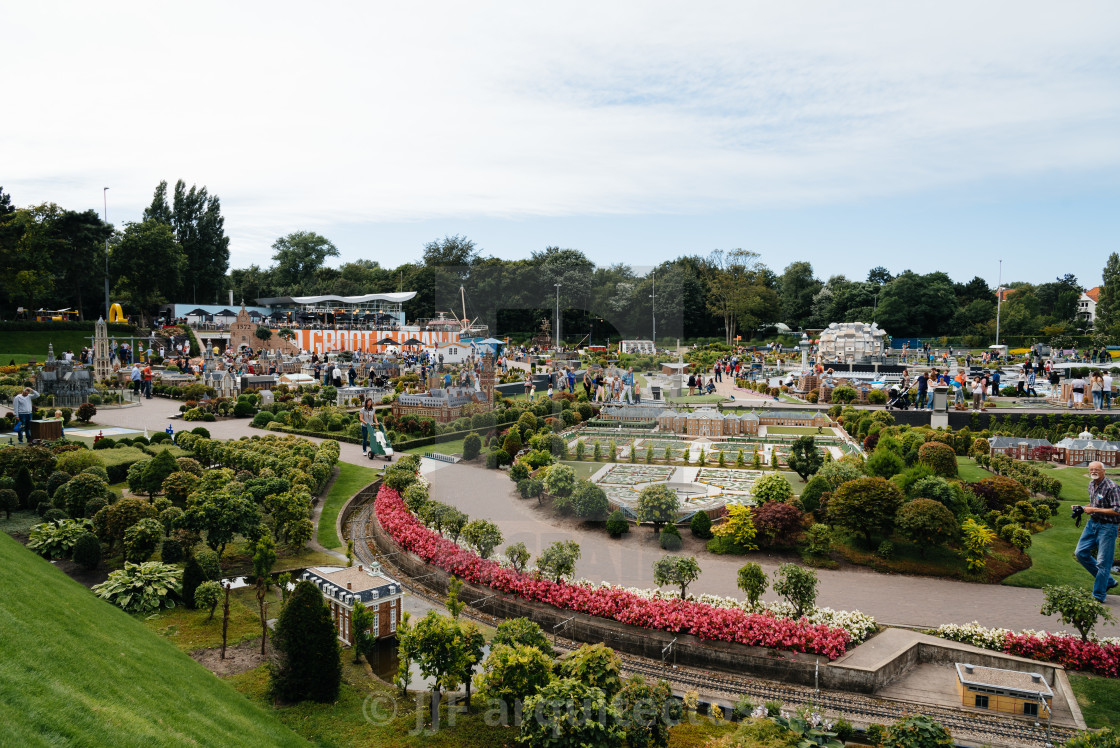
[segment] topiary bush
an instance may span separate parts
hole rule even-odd
[[[163,535],[163,527],[157,519],[146,518],[138,521],[125,532],[123,546],[126,561],[133,563],[142,563],[150,559],[158,546]]]
[[[510,460],[508,453],[501,449],[495,449],[487,453],[486,462],[487,469],[496,469],[505,464],[508,464]]]
[[[693,536],[704,540],[711,539],[713,536],[711,529],[712,524],[709,516],[705,511],[701,510],[695,513],[691,519],[690,524],[690,530]]]
[[[619,510],[615,510],[608,518],[606,524],[606,529],[609,535],[616,538],[630,531],[630,524],[623,513]]]
[[[675,525],[670,523],[666,525],[659,535],[659,543],[661,548],[668,551],[674,551],[679,550],[683,545],[683,539]]]
[[[463,459],[469,461],[477,458],[481,450],[481,439],[477,433],[471,433],[464,438],[463,449]]]
[[[100,563],[102,559],[102,550],[101,543],[93,533],[87,532],[77,538],[72,551],[72,558],[75,563],[89,570],[95,569]]]
[[[931,441],[921,445],[918,451],[919,463],[927,465],[933,469],[937,475],[948,478],[954,478],[958,477],[958,471],[955,450],[946,444]]]
[[[179,540],[172,538],[166,538],[161,545],[161,560],[166,563],[177,563],[183,560],[185,554],[183,548],[182,544]]]

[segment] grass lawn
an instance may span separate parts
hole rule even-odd
[[[212,620],[208,620],[209,610],[192,610],[181,606],[153,614],[142,619],[142,623],[146,628],[167,639],[183,652],[220,647],[223,611],[220,602]],[[240,642],[259,638],[261,633],[255,588],[245,587],[230,592],[230,617],[227,635],[227,645],[232,646]],[[277,617],[280,598],[277,588],[273,587],[266,596],[267,618]]]
[[[802,435],[810,435],[814,436],[818,435],[818,431],[816,427],[778,426],[766,426],[766,434],[773,434]],[[831,429],[826,430],[822,428],[821,435],[835,435],[835,432]]]
[[[0,364],[7,365],[13,357],[18,364],[33,360],[40,362],[46,361],[49,345],[53,344],[56,356],[61,358],[62,353],[68,349],[72,350],[77,357],[83,347],[90,346],[95,324],[91,322],[88,331],[77,330],[27,331],[5,332],[0,347]],[[122,339],[118,335],[118,343]]]
[[[1073,672],[1068,672],[1068,678],[1088,727],[1094,729],[1108,727],[1115,729],[1120,728],[1120,680]]]
[[[29,510],[18,510],[12,512],[10,519],[7,519],[5,514],[0,515],[0,533],[13,534],[13,533],[26,535],[32,525],[39,524],[42,520],[35,511]]]
[[[449,455],[455,454],[462,455],[465,437],[447,441],[441,441],[437,440],[434,444],[419,447],[415,447],[405,450],[404,453],[422,455],[431,452]]]
[[[719,394],[712,394],[710,395],[696,395],[691,397],[686,395],[678,398],[665,398],[672,405],[692,405],[713,404],[722,402],[728,399],[727,397]]]
[[[958,456],[957,459],[959,478],[965,481],[974,482],[986,478],[993,477],[994,474],[980,467],[973,458]]]
[[[338,537],[335,526],[338,513],[347,500],[360,490],[374,481],[380,474],[380,470],[370,467],[363,467],[340,461],[338,465],[339,471],[323,500],[323,507],[319,522],[317,537],[319,543],[325,548],[343,550],[345,546]]]
[[[248,700],[133,617],[103,601],[6,535],[0,537],[0,623],[5,633],[0,639],[0,722],[3,726],[3,744],[27,746],[52,745],[303,745],[307,744],[266,709]]]
[[[603,463],[584,461],[575,461],[561,460],[560,462],[573,468],[577,479],[588,479],[603,466]]]

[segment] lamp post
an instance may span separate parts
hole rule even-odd
[[[108,235],[106,235],[105,246],[105,319],[107,323],[110,318],[110,295],[109,272],[109,260]],[[103,187],[103,201],[104,205],[103,220],[107,225],[107,191],[110,187]]]
[[[556,341],[555,348],[558,352],[560,348],[560,328],[559,305],[559,292],[561,284],[557,283],[555,284],[556,290]]]
[[[997,323],[995,341],[995,345],[999,346],[1000,315],[1000,311],[1002,298],[1002,260],[999,260],[999,276],[997,282]]]

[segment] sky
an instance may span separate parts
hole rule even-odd
[[[274,240],[295,231],[318,231],[337,245],[343,262],[369,258],[389,267],[420,258],[424,243],[449,235],[466,235],[487,255],[516,260],[550,245],[580,249],[598,264],[628,263],[641,269],[678,256],[739,247],[755,251],[776,273],[797,259],[810,261],[822,281],[835,273],[862,280],[871,267],[947,272],[955,279],[1045,282],[1073,272],[1085,287],[1097,286],[1106,257],[1120,248],[1120,3],[1110,2],[653,2],[496,3],[86,2],[9,3],[4,10],[7,107],[0,121],[0,183],[19,207],[50,201],[73,210],[96,209],[117,226],[139,220],[160,180],[204,186],[220,198],[234,267],[270,264]]]

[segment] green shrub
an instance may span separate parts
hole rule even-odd
[[[252,418],[251,425],[255,427],[262,428],[267,425],[271,421],[276,420],[276,416],[273,412],[265,410],[261,410]]]
[[[133,563],[142,563],[148,560],[159,546],[163,533],[163,527],[157,519],[149,518],[143,518],[133,525],[124,533],[124,553],[126,561]]]
[[[165,563],[177,563],[183,560],[185,554],[181,542],[173,538],[168,538],[163,540],[161,547],[161,560]]]
[[[705,511],[701,510],[695,513],[691,519],[690,524],[690,528],[692,535],[698,538],[706,540],[712,538],[711,521],[709,516]]]
[[[72,552],[72,557],[74,562],[83,567],[90,570],[94,569],[100,564],[102,557],[101,543],[93,533],[85,532],[76,539]]]
[[[463,459],[468,461],[477,458],[481,449],[481,439],[477,433],[471,433],[464,438],[463,449]]]
[[[594,520],[600,519],[606,515],[610,507],[608,499],[602,488],[588,480],[579,480],[571,495],[571,502],[575,514],[581,518]]]
[[[615,510],[608,518],[606,524],[606,530],[611,537],[619,537],[623,534],[628,533],[630,529],[630,524],[623,513],[619,510]]]
[[[669,551],[675,551],[680,549],[684,543],[679,531],[674,524],[671,523],[666,525],[659,535],[659,542],[662,549]]]
[[[513,482],[518,483],[529,478],[530,474],[529,466],[522,460],[516,460],[512,465],[508,475]]]
[[[494,449],[487,453],[486,462],[487,469],[496,469],[505,464],[508,464],[510,460],[508,453],[501,449]]]
[[[955,450],[945,444],[930,441],[924,444],[919,449],[918,456],[919,462],[932,468],[936,474],[948,478],[956,478],[958,473]]]

